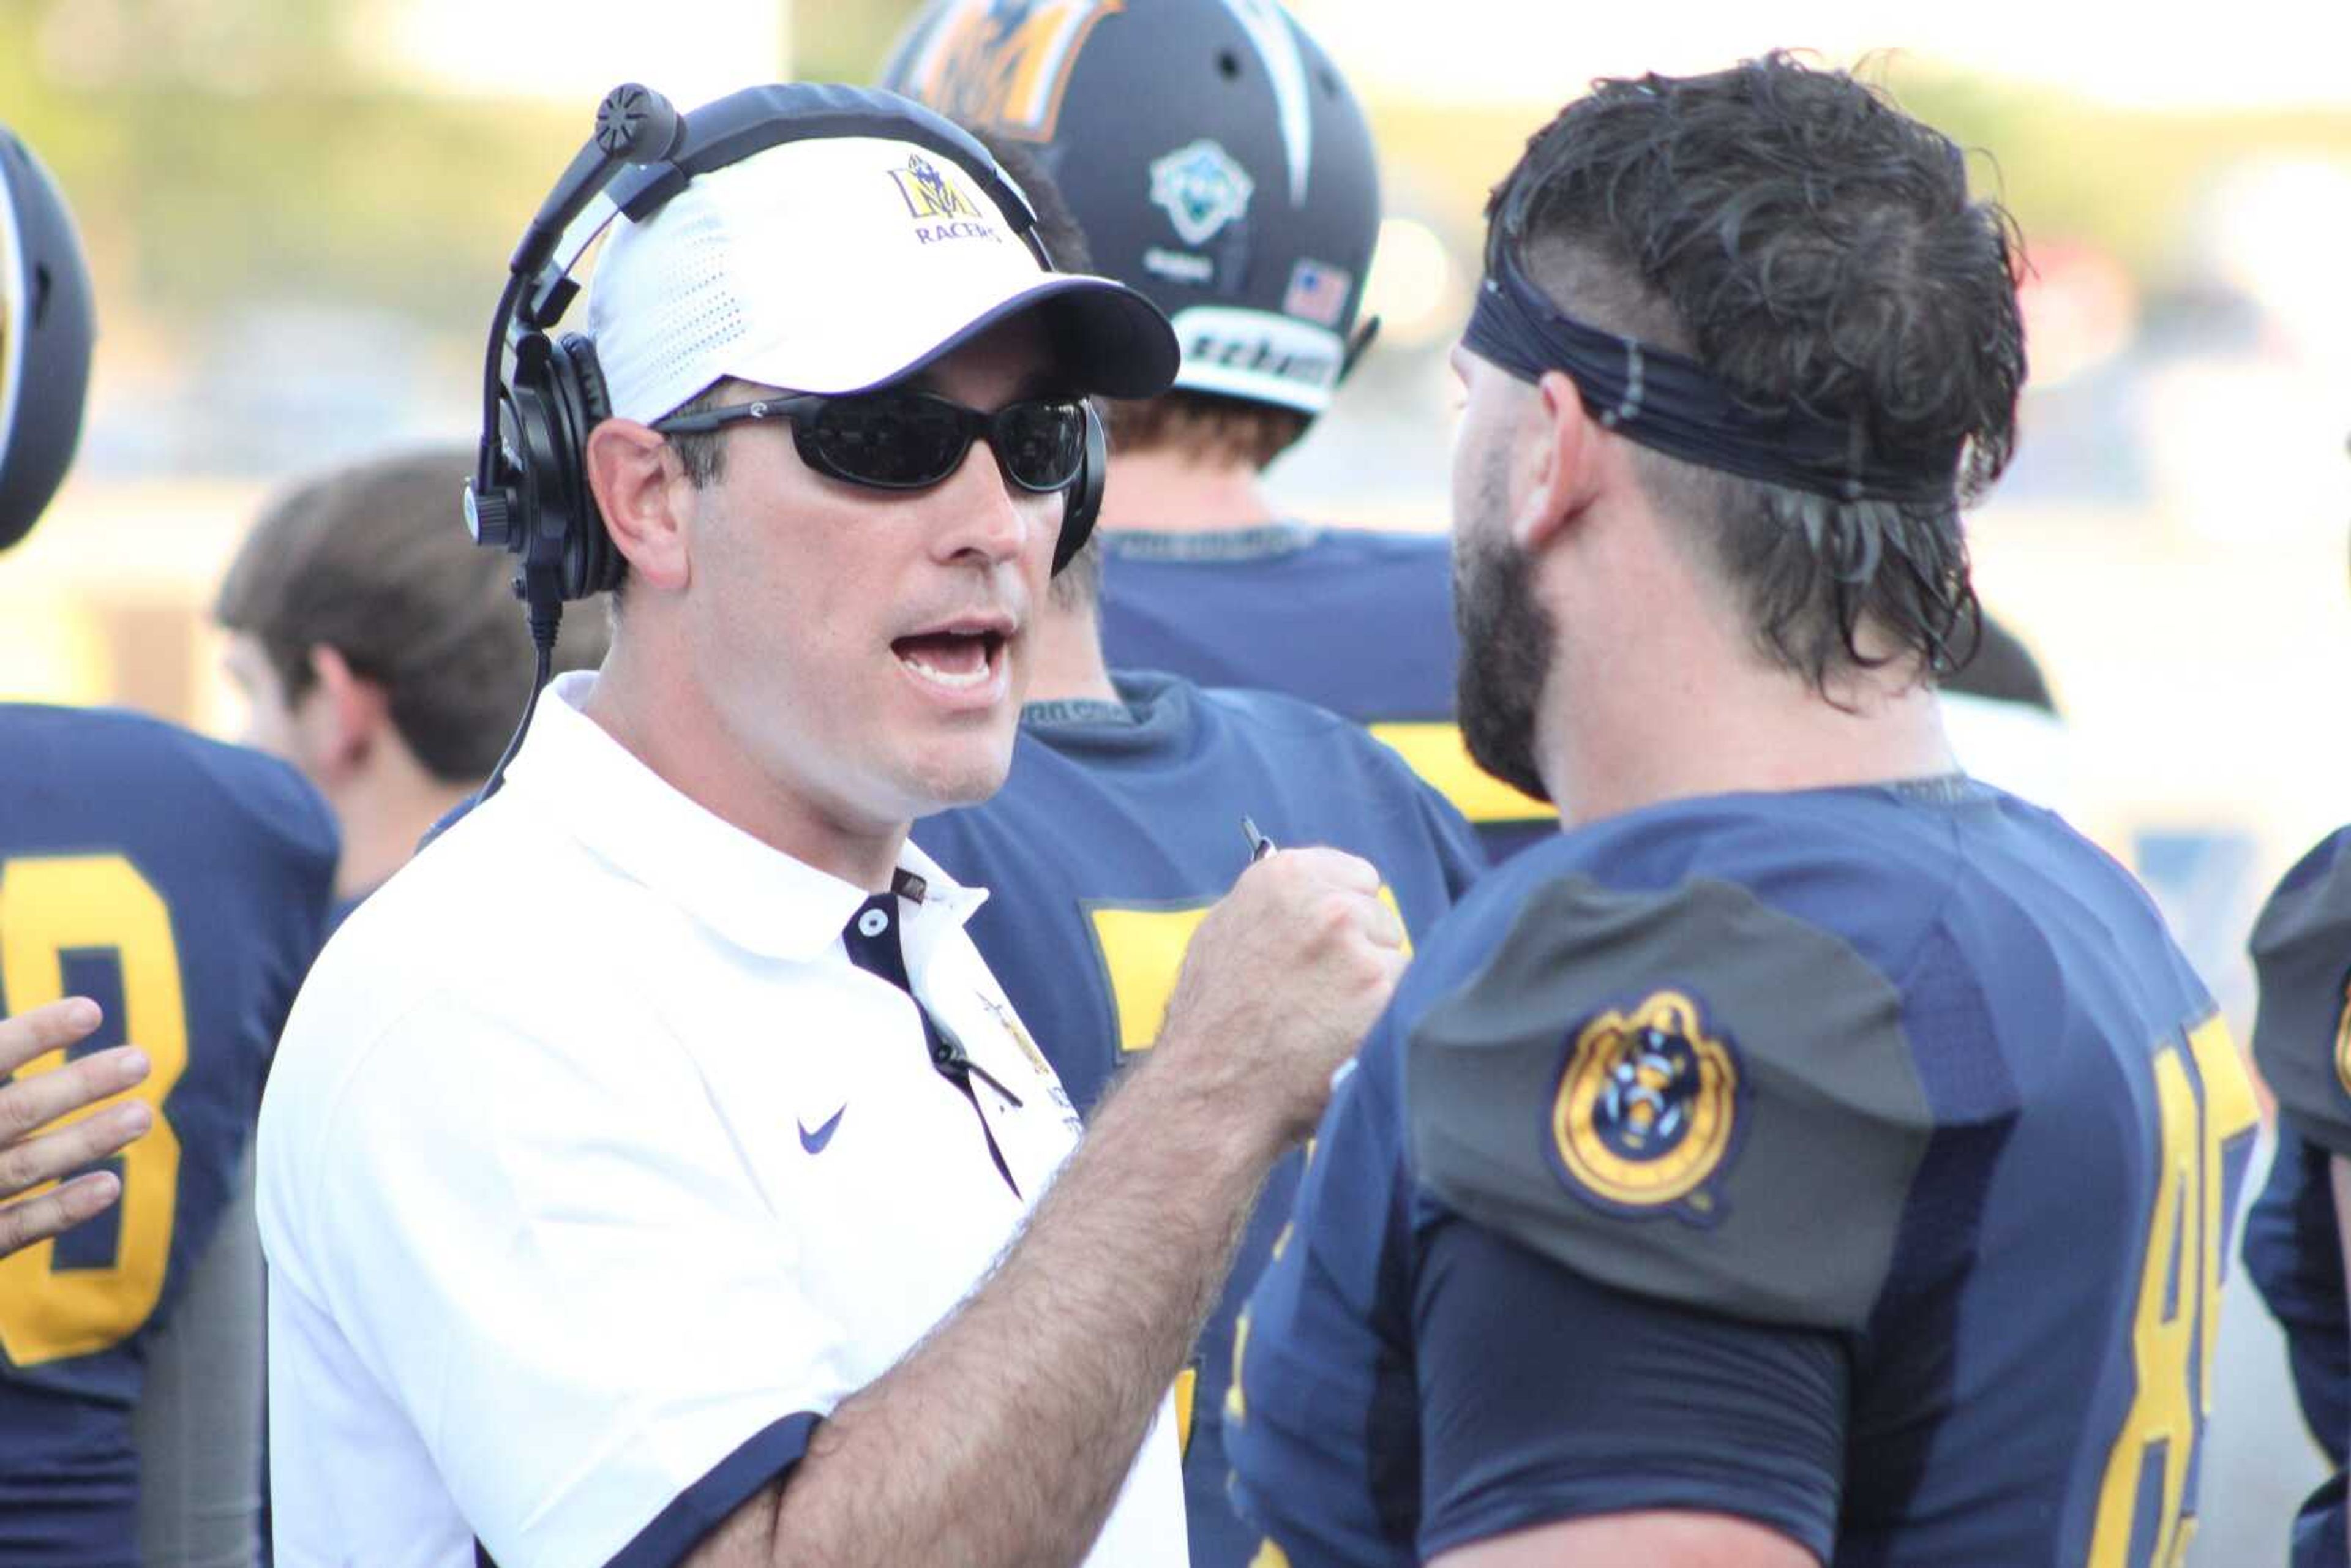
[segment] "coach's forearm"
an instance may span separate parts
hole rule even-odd
[[[935,1563],[1024,1568],[1079,1562],[1098,1534],[1156,1409],[1190,1349],[1224,1280],[1241,1225],[1283,1137],[1228,1093],[1221,1102],[1161,1055],[1142,1064],[1105,1100],[1078,1152],[987,1282],[886,1375],[843,1404],[817,1430],[808,1452],[779,1489],[754,1500],[721,1528],[728,1552],[707,1562],[834,1565]]]

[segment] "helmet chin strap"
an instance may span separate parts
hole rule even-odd
[[[1346,347],[1336,380],[1336,384],[1343,384],[1352,374],[1364,353],[1378,338],[1383,319],[1376,315],[1368,315],[1362,319]]]

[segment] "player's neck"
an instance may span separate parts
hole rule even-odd
[[[1210,464],[1167,447],[1120,451],[1109,467],[1101,521],[1104,528],[1177,532],[1198,532],[1254,527],[1278,520],[1278,515],[1261,491],[1259,470],[1247,463]]]
[[[1030,628],[1031,679],[1025,701],[1120,700],[1110,677],[1101,643],[1097,605],[1090,595],[1077,604],[1062,603],[1059,595],[1049,593],[1044,608]]]
[[[1872,684],[1865,693],[1848,697],[1853,712],[1832,706],[1790,674],[1759,672],[1757,678],[1647,686],[1570,702],[1584,708],[1581,716],[1555,715],[1544,772],[1568,821],[1584,822],[1668,800],[1737,792],[1813,789],[1930,777],[1958,770],[1931,685],[1915,682],[1900,692]]]
[[[1556,612],[1561,636],[1537,726],[1538,765],[1566,821],[1581,823],[1672,800],[1726,793],[1822,789],[1934,776],[1957,770],[1934,690],[1907,662],[1834,674],[1826,699],[1794,672],[1765,660],[1752,646],[1743,621],[1725,601],[1687,591],[1585,595]]]
[[[407,862],[428,831],[471,793],[475,782],[448,782],[434,779],[388,736],[380,738],[368,768],[343,781],[331,797],[343,841],[335,877],[335,896],[339,902],[359,897],[379,885]]]

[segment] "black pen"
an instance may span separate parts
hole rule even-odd
[[[1253,864],[1273,852],[1277,847],[1274,842],[1261,832],[1252,820],[1245,814],[1241,820],[1241,827],[1249,847],[1249,862]]]

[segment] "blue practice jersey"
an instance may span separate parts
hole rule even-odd
[[[321,939],[338,847],[324,803],[284,764],[127,713],[0,706],[0,1011],[14,1014],[72,993],[97,998],[107,1019],[76,1056],[128,1040],[149,1054],[152,1072],[137,1092],[159,1112],[152,1131],[109,1163],[123,1180],[120,1204],[74,1231],[0,1260],[0,1558],[10,1565],[135,1568],[138,1474],[132,1432],[149,1335],[164,1322],[214,1234],[252,1136],[265,1074],[292,998]]]
[[[2335,1475],[2307,1501],[2294,1529],[2293,1560],[2297,1568],[2339,1568],[2346,1557],[2346,1450],[2351,1437],[2351,1362],[2345,1341],[2351,1330],[2338,1218],[2328,1168],[2334,1155],[2351,1157],[2351,827],[2325,839],[2287,873],[2256,922],[2251,945],[2260,987],[2253,1047],[2264,1077],[2276,1095],[2280,1114],[2278,1144],[2269,1179],[2248,1216],[2244,1254],[2252,1277],[2285,1333],[2299,1403],[2314,1434],[2336,1466]]]
[[[2192,1515],[2230,1215],[2256,1128],[2251,1084],[2210,998],[2134,881],[2052,815],[1970,780],[1949,780],[1672,802],[1580,829],[1499,869],[1431,936],[1322,1121],[1294,1222],[1244,1314],[1227,1438],[1241,1508],[1270,1538],[1268,1564],[1401,1564],[1552,1521],[1655,1509],[1727,1512],[1779,1531],[1834,1564],[2168,1565]]]
[[[1556,811],[1487,775],[1469,759],[1455,723],[1457,634],[1451,607],[1449,542],[1446,536],[1281,527],[1181,534],[1106,529],[1102,632],[1106,656],[1114,667],[1171,670],[1207,686],[1259,688],[1289,694],[1367,726],[1450,800],[1479,830],[1489,857],[1497,862],[1557,831]]]
[[[1458,815],[1389,751],[1339,717],[1270,693],[1205,691],[1164,674],[1120,674],[1116,682],[1126,703],[1035,704],[1025,713],[1008,785],[991,801],[917,822],[913,838],[953,876],[991,890],[967,930],[1078,1106],[1089,1109],[1123,1062],[1152,1044],[1192,931],[1248,863],[1244,814],[1278,844],[1327,844],[1359,854],[1378,867],[1410,933],[1426,932],[1483,867],[1477,841]],[[1204,1332],[1199,1363],[1179,1391],[1192,1560],[1196,1568],[1238,1568],[1255,1548],[1228,1502],[1220,1411],[1228,1382],[1232,1317],[1265,1261],[1297,1182],[1295,1155],[1277,1167],[1240,1247],[1226,1294]]]

